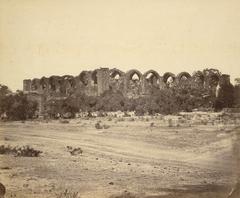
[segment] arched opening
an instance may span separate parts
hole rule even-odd
[[[59,90],[61,83],[61,77],[57,76],[52,76],[49,78],[49,82],[50,88],[52,91],[56,91]]]
[[[130,76],[130,80],[135,81],[139,81],[140,80],[140,76],[136,73],[134,73]]]
[[[169,87],[172,87],[174,85],[175,79],[176,78],[174,74],[169,72],[165,73],[163,76],[163,80],[165,84]]]
[[[38,81],[40,80],[37,79],[33,79],[31,83],[31,89],[35,91],[36,90],[38,89],[38,84],[39,86]]]
[[[146,80],[148,83],[148,84],[153,85],[158,85],[159,83],[160,76],[159,75],[156,71],[152,70],[147,71],[144,75],[143,75]]]
[[[120,78],[120,74],[116,74],[113,78],[116,80],[119,80]]]
[[[111,69],[110,72],[110,77],[113,79],[119,80],[122,76],[124,73],[123,71],[122,73],[122,71],[115,68],[113,69]]]
[[[97,78],[97,70],[94,70],[92,73],[91,77],[92,79],[93,84],[97,84],[98,83]]]
[[[136,81],[140,81],[140,80],[142,76],[141,72],[140,72],[137,70],[131,70],[127,72],[126,75],[126,79],[129,80],[136,82]]]
[[[70,87],[73,87],[71,88],[75,87],[75,80],[73,76],[69,75],[66,75],[62,77],[64,82],[65,82],[69,83]]]
[[[110,72],[110,77],[115,80],[119,80],[122,76],[123,74],[124,73],[119,70],[115,69],[111,71]]]
[[[50,77],[49,79],[50,89],[53,91],[57,90],[56,89],[54,78],[55,77]]]
[[[188,72],[182,72],[180,73],[179,73],[177,77],[179,82],[185,82],[192,77],[191,76]]]
[[[125,78],[126,85],[126,89],[128,97],[138,97],[140,95],[142,88],[141,84],[142,77],[141,71],[140,73],[138,70],[131,70],[127,72]]]
[[[119,90],[123,90],[124,82],[123,78],[124,74],[125,73],[120,70],[115,68],[113,70],[112,68],[109,72],[109,84],[110,82],[109,86],[111,90],[115,91]]]
[[[171,76],[170,75],[167,79],[166,83],[169,87],[170,86],[174,83],[174,78]]]
[[[88,82],[87,73],[84,71],[80,73],[79,78],[80,82],[82,82],[82,84],[86,86],[87,84],[88,86]]]
[[[46,77],[42,77],[40,80],[40,85],[42,90],[46,90],[48,87],[48,79]]]

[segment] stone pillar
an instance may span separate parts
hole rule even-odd
[[[98,90],[98,96],[105,92],[105,91],[109,90],[109,79],[110,75],[109,72],[109,68],[101,68],[97,70],[97,82],[98,88],[97,86]]]

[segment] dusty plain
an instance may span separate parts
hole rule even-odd
[[[175,198],[179,197],[200,198],[226,198],[239,177],[238,168],[239,148],[237,143],[240,131],[240,114],[212,113],[194,112],[196,113],[185,113],[174,116],[161,116],[127,117],[76,118],[68,121],[68,123],[57,120],[43,120],[20,122],[0,122],[0,145],[22,146],[28,145],[43,152],[39,157],[17,157],[13,155],[0,155],[0,182],[4,184],[7,190],[5,197],[28,198],[32,197],[41,198],[61,198],[65,197],[98,198],[131,198],[135,197],[152,198]],[[72,156],[67,147],[81,148],[83,152]],[[101,126],[108,126],[101,129],[96,129],[95,125],[98,121]],[[75,191],[78,195],[74,196]]]

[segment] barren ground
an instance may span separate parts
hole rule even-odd
[[[71,120],[67,123],[62,123],[58,120],[52,121],[2,122],[0,124],[0,145],[22,146],[28,145],[44,152],[38,157],[16,157],[12,155],[0,155],[0,180],[7,188],[6,197],[34,197],[38,198],[49,197],[65,197],[60,195],[66,189],[71,192],[78,192],[80,198],[98,198],[117,197],[125,192],[125,198],[129,192],[138,197],[147,197],[151,198],[164,197],[214,197],[219,198],[227,196],[235,182],[237,177],[237,161],[233,150],[234,140],[239,132],[239,115],[227,119],[219,120],[217,113],[205,114],[192,113],[187,116],[182,116],[119,118],[103,118],[77,119]],[[66,146],[79,147],[83,150],[82,154],[72,156],[67,150]],[[96,129],[95,125],[99,120],[101,125],[109,125],[108,129]],[[171,117],[173,126],[169,126],[168,121]]]

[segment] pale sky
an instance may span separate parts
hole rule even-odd
[[[30,78],[40,78],[44,76],[69,74],[76,76],[83,70],[89,70],[101,67],[119,68],[124,71],[135,68],[143,72],[154,68],[161,75],[169,70],[176,74],[182,71],[187,71],[191,73],[195,70],[201,70],[207,67],[218,68],[221,72],[230,74],[232,79],[240,76],[240,0],[234,0],[104,0],[0,0],[0,83],[7,85],[13,90],[22,89],[22,80]]]

